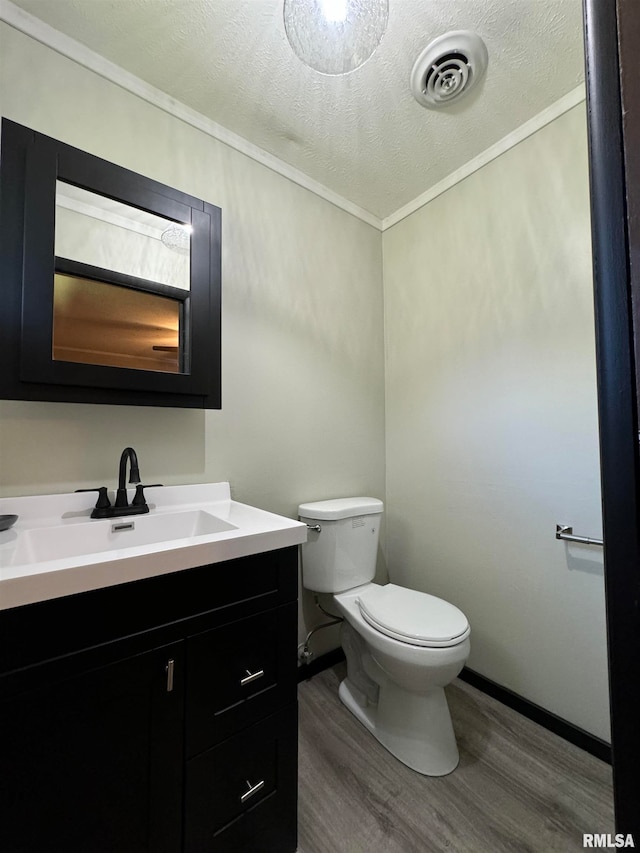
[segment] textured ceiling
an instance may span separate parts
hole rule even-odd
[[[323,76],[303,65],[291,51],[284,32],[281,0],[18,0],[15,4],[149,83],[292,166],[383,220],[579,85],[583,81],[582,0],[389,0],[389,21],[386,34],[372,59],[353,73],[340,77]],[[416,57],[433,38],[454,29],[473,29],[484,39],[490,56],[485,80],[464,99],[437,113],[421,107],[409,92],[409,76]]]

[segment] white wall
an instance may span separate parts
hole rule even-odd
[[[599,538],[601,526],[588,186],[585,115],[581,104],[388,231],[383,236],[385,303],[387,416],[387,558],[391,580],[447,598],[467,613],[472,629],[471,668],[603,739],[609,736],[602,549],[566,545],[555,540],[555,522],[573,524],[576,532]]]
[[[234,498],[293,517],[300,502],[359,493],[384,494],[384,392],[381,233],[302,188],[5,25],[0,25],[0,112],[8,118],[220,206],[223,211],[223,409],[211,411],[0,401],[0,495],[50,493],[115,482],[120,451],[128,444],[136,447],[143,477],[149,482],[182,483],[230,480]]]

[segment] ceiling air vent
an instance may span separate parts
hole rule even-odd
[[[467,94],[481,78],[487,66],[488,56],[485,44],[477,34],[469,31],[453,31],[436,39],[424,49],[415,62],[411,75],[410,83],[412,92],[417,101],[424,106],[434,109],[445,107]]]

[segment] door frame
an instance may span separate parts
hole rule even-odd
[[[640,758],[640,680],[637,676],[640,653],[640,623],[639,612],[640,584],[640,458],[638,436],[638,400],[634,354],[632,287],[640,295],[640,280],[633,282],[627,196],[632,191],[640,197],[640,185],[627,184],[625,172],[625,142],[620,75],[632,57],[618,50],[619,5],[626,0],[584,0],[584,20],[593,258],[604,549],[614,794],[617,833],[632,833],[640,845],[640,810],[637,781]]]

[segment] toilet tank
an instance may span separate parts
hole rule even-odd
[[[375,573],[380,524],[383,511],[383,503],[378,498],[356,497],[313,502],[300,505],[298,509],[300,520],[314,527],[318,524],[320,531],[309,530],[307,542],[302,545],[302,574],[304,587],[316,592],[338,593],[372,581]]]

